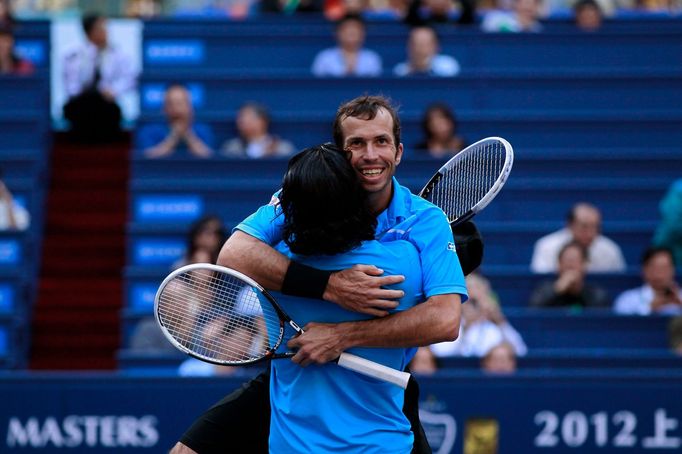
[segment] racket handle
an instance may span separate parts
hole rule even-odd
[[[394,384],[404,389],[406,388],[410,377],[409,373],[397,370],[352,354],[342,353],[337,361],[339,366],[375,378]]]

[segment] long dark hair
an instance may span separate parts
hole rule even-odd
[[[221,218],[215,215],[206,215],[195,221],[190,227],[187,233],[187,247],[185,257],[188,259],[194,255],[198,248],[196,242],[196,238],[212,223],[217,223],[219,227],[216,233],[224,240],[227,238],[227,235],[225,227]],[[213,251],[211,251],[211,263],[215,263],[218,257],[222,243]]]
[[[361,241],[374,239],[377,222],[367,203],[367,193],[362,187],[355,172],[342,151],[331,143],[305,149],[290,159],[288,169],[283,179],[280,203],[284,216],[283,237],[292,252],[303,255],[332,255],[348,251],[360,245]]]

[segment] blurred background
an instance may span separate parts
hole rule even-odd
[[[85,0],[0,0],[0,401],[0,452],[167,452],[196,416],[260,368],[218,368],[187,359],[163,338],[152,315],[155,291],[171,269],[193,262],[212,262],[233,227],[277,191],[288,157],[304,147],[331,140],[331,125],[338,105],[361,94],[384,94],[399,106],[405,155],[396,175],[416,193],[442,163],[468,145],[487,136],[503,136],[514,146],[516,157],[511,177],[499,197],[475,219],[485,243],[484,264],[466,280],[469,293],[458,341],[421,348],[411,367],[421,386],[421,416],[434,453],[675,452],[682,448],[682,289],[682,3],[678,0]]]

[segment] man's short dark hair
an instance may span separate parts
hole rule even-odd
[[[667,254],[670,258],[675,267],[674,256],[670,248],[659,246],[651,246],[646,249],[642,254],[640,262],[641,266],[647,265],[656,255],[661,254]]]
[[[325,144],[315,147],[307,148],[290,159],[287,171],[283,179],[280,204],[284,216],[283,239],[293,253],[304,255],[331,255],[346,252],[360,245],[362,241],[374,239],[377,221],[368,204],[366,192],[361,185],[356,173],[343,153],[332,144]]]
[[[566,251],[571,248],[575,248],[579,250],[582,256],[584,262],[589,261],[589,253],[588,249],[581,244],[576,241],[571,241],[566,244],[559,250],[558,259],[560,260]]]
[[[103,19],[103,16],[96,14],[90,14],[83,17],[82,22],[82,27],[86,35],[90,36],[91,31],[99,20]]]
[[[396,106],[395,108],[387,97],[380,96],[375,96],[365,95],[353,99],[341,105],[337,111],[333,126],[333,136],[336,146],[343,150],[344,146],[344,139],[341,125],[344,120],[349,117],[359,118],[365,120],[373,120],[382,108],[389,113],[393,121],[393,134],[396,148],[400,143],[401,128]]]
[[[587,7],[594,8],[599,11],[600,15],[602,12],[600,5],[594,0],[579,0],[574,3],[573,8],[574,12],[577,12]]]
[[[344,24],[348,22],[354,22],[358,23],[364,27],[366,27],[366,23],[363,17],[359,14],[354,13],[350,13],[343,16],[336,21],[335,27],[337,30]]]

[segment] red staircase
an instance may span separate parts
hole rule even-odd
[[[122,299],[122,271],[125,259],[125,226],[127,215],[129,158],[130,142],[102,145],[71,144],[63,137],[57,137],[52,155],[50,187],[47,197],[46,225],[43,241],[41,269],[37,302],[34,310],[30,362],[30,369],[70,370],[79,369],[112,369],[116,367],[115,354],[120,344],[120,311]]]

